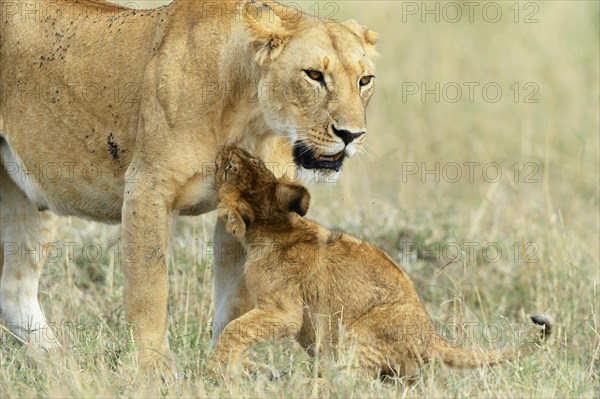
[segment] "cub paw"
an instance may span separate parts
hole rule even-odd
[[[231,234],[239,238],[243,238],[246,233],[246,225],[243,219],[240,214],[236,211],[231,209],[225,208],[220,208],[218,214],[219,218],[225,223],[226,230]]]
[[[240,372],[240,368],[235,366],[229,365],[226,366],[219,362],[212,356],[207,362],[204,371],[204,377],[211,379],[235,379],[239,377]]]
[[[221,368],[217,362],[212,358],[210,358],[207,362],[204,369],[204,375],[206,378],[213,379],[218,379],[221,375]]]

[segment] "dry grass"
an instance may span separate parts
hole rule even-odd
[[[504,15],[498,23],[485,22],[478,7],[470,24],[466,14],[459,23],[434,22],[431,15],[424,24],[418,16],[402,15],[403,7],[422,2],[356,1],[339,3],[338,20],[354,17],[382,34],[375,95],[369,111],[370,143],[367,157],[349,162],[341,183],[311,188],[315,198],[309,216],[327,226],[338,227],[381,246],[408,270],[434,320],[447,328],[440,328],[450,339],[460,334],[459,345],[488,348],[516,344],[531,312],[548,311],[556,322],[554,339],[534,353],[502,366],[471,371],[444,369],[435,364],[424,368],[420,379],[410,389],[351,376],[327,358],[319,360],[325,381],[318,385],[310,380],[312,361],[296,346],[286,342],[263,345],[254,353],[284,372],[282,380],[273,382],[253,375],[218,385],[202,379],[202,367],[209,349],[209,325],[212,315],[211,263],[206,244],[210,242],[215,215],[180,220],[170,267],[170,341],[183,377],[173,384],[148,383],[137,378],[124,325],[122,272],[118,249],[118,228],[74,220],[63,220],[58,239],[70,242],[99,244],[104,254],[94,263],[79,252],[47,265],[39,294],[48,318],[56,323],[66,349],[61,353],[38,355],[18,345],[3,329],[0,340],[0,397],[59,396],[379,397],[598,397],[600,391],[599,212],[599,29],[600,9],[597,1],[538,1],[537,23],[514,23],[513,2],[499,3]],[[463,89],[463,99],[454,104],[428,95],[424,104],[416,94],[403,100],[403,86],[425,82],[428,88],[456,81]],[[496,104],[484,100],[481,87],[495,81],[504,92]],[[482,177],[482,165],[498,162],[503,176],[494,184]],[[446,172],[437,183],[434,175],[406,174],[414,167],[433,169],[437,161]],[[523,103],[530,81],[538,85],[537,103]],[[451,162],[462,164],[463,178],[452,182]],[[478,82],[472,103],[463,82]],[[448,259],[458,244],[466,255],[455,261]],[[471,182],[464,162],[478,162]],[[533,10],[519,2],[521,20]],[[519,102],[514,102],[514,81],[520,86]],[[501,248],[502,256],[496,261],[493,246]],[[486,339],[485,333],[499,334],[499,340]],[[521,165],[518,179],[514,174],[514,163]],[[314,2],[299,2],[306,11]],[[530,172],[534,181],[524,180]]]

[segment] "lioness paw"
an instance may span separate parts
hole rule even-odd
[[[172,353],[168,351],[162,355],[149,350],[142,350],[139,355],[139,360],[141,368],[140,370],[145,377],[150,380],[153,380],[157,378],[164,384],[172,384],[179,380],[179,368],[175,359]]]

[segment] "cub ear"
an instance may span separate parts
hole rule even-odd
[[[283,212],[294,212],[304,217],[308,211],[311,197],[309,192],[305,187],[298,183],[291,182],[286,179],[280,179],[277,188],[277,196],[279,207]]]
[[[243,18],[246,26],[249,30],[252,38],[251,44],[255,52],[255,59],[258,64],[262,65],[276,58],[280,53],[291,36],[291,32],[284,26],[293,21],[289,14],[282,11],[282,6],[271,1],[253,1],[245,4],[243,11]]]
[[[217,207],[218,216],[225,224],[226,230],[233,235],[241,239],[245,236],[247,230],[254,220],[254,214],[248,204],[243,200],[228,197],[220,201]]]
[[[345,27],[349,29],[358,36],[365,45],[367,51],[367,55],[371,58],[377,55],[374,47],[380,35],[364,26],[360,25],[356,20],[351,19],[342,23]]]

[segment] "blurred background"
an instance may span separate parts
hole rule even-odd
[[[456,323],[450,335],[464,333],[460,345],[499,346],[461,327],[464,322],[495,323],[505,328],[500,335],[509,342],[511,322],[526,323],[528,314],[545,310],[556,320],[555,344],[542,360],[533,360],[522,368],[509,370],[498,386],[493,373],[483,386],[458,379],[442,389],[417,390],[416,396],[464,395],[487,396],[592,396],[597,393],[600,344],[599,294],[600,210],[600,3],[596,1],[339,1],[335,2],[297,1],[293,3],[307,13],[343,21],[352,17],[380,34],[374,96],[369,107],[367,152],[348,162],[340,182],[310,187],[314,199],[308,216],[328,227],[344,229],[384,249],[409,272],[435,322]],[[213,214],[195,218],[182,218],[178,227],[171,267],[171,343],[183,367],[200,367],[209,341],[206,327],[212,318],[211,258],[204,245],[212,239]],[[123,320],[122,303],[123,286],[118,253],[110,250],[96,263],[78,256],[49,266],[43,278],[42,299],[48,316],[55,321],[73,313],[95,321],[98,315],[115,323]],[[99,241],[104,248],[117,248],[119,228],[67,218],[62,225],[59,239]],[[117,2],[139,8],[160,6],[168,1]],[[515,394],[513,378],[523,378]]]

